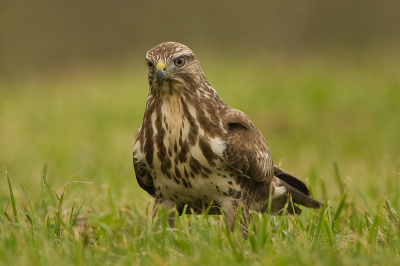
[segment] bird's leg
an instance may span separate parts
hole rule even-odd
[[[177,212],[173,211],[169,213],[167,217],[167,218],[170,228],[174,228],[175,226],[175,213]]]
[[[228,200],[221,203],[220,202],[221,209],[223,212],[226,218],[228,224],[232,232],[234,232],[236,223],[236,211],[240,211],[240,231],[244,238],[247,239],[248,231],[248,225],[250,221],[250,216],[249,211],[247,205],[240,201],[230,201]]]
[[[241,209],[240,226],[240,231],[242,235],[245,239],[247,239],[249,226],[250,222],[250,214],[247,205],[243,204],[240,205]]]
[[[232,232],[234,231],[235,227],[235,220],[236,222],[235,215],[235,210],[234,206],[233,201],[225,199],[225,200],[219,202],[219,206],[221,207],[221,211],[222,211],[225,217],[226,221],[230,228]]]
[[[169,201],[168,201],[163,198],[156,198],[153,206],[152,215],[152,220],[153,222],[155,218],[159,209],[164,209],[169,211],[173,209],[174,205],[174,204]],[[167,215],[167,220],[170,227],[173,228],[175,224],[175,212],[173,211]]]

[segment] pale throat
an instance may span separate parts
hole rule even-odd
[[[162,124],[166,131],[166,140],[170,139],[169,142],[178,141],[182,133],[182,138],[187,138],[188,132],[190,126],[188,122],[185,118],[182,103],[186,99],[174,94],[165,97],[162,103],[161,108]],[[168,144],[173,145],[173,142]]]

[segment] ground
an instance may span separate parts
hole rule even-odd
[[[328,265],[374,265],[399,263],[400,237],[400,181],[400,85],[399,64],[388,55],[356,61],[318,56],[286,61],[262,58],[239,57],[234,60],[211,55],[205,58],[199,56],[205,74],[224,102],[245,112],[264,135],[271,149],[275,163],[306,182],[310,187],[314,198],[325,203],[322,210],[303,210],[301,217],[253,215],[253,227],[246,241],[238,233],[230,234],[222,217],[186,215],[177,220],[177,229],[164,228],[166,212],[162,214],[160,223],[151,224],[148,218],[152,200],[136,183],[131,158],[135,132],[142,122],[148,88],[144,60],[134,60],[108,67],[84,67],[74,70],[10,80],[0,80],[0,163],[8,173],[3,172],[0,181],[0,265],[23,265],[34,261],[38,264],[77,265],[111,264],[115,265],[148,264],[213,265],[252,264],[259,265],[311,264]]]

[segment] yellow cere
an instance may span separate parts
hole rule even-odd
[[[165,63],[161,62],[158,62],[156,66],[156,70],[160,69],[164,71],[166,70],[166,68]]]

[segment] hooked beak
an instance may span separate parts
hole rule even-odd
[[[160,88],[161,86],[163,81],[165,76],[166,76],[165,69],[166,71],[166,67],[164,63],[163,62],[159,62],[156,66],[157,76],[157,81]]]
[[[166,74],[160,69],[158,69],[157,72],[157,81],[160,88],[161,86],[163,81]]]

